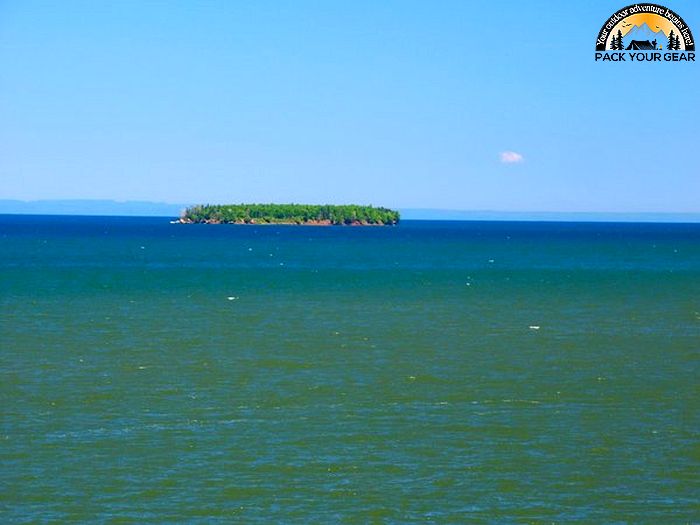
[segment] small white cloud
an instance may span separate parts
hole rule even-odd
[[[520,154],[516,152],[510,151],[505,151],[500,153],[500,160],[502,163],[509,164],[521,163],[524,161],[524,157]]]

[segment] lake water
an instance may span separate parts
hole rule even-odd
[[[131,523],[213,522],[344,523],[683,523],[700,521],[700,364],[700,225],[404,221],[399,227],[335,227],[175,225],[162,218],[0,216],[0,521],[9,523],[65,521]]]

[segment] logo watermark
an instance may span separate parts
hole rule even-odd
[[[596,43],[595,61],[626,62],[695,62],[695,42],[690,27],[677,13],[663,6],[649,3],[639,3],[620,9],[606,20],[599,33]]]

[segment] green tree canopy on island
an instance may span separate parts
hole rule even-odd
[[[186,209],[181,218],[181,222],[196,223],[271,224],[318,224],[351,225],[355,224],[366,225],[393,225],[399,223],[399,212],[381,207],[353,205],[313,205],[291,204],[258,204],[208,205],[194,205]]]

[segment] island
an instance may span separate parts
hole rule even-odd
[[[188,207],[176,222],[186,224],[200,223],[213,224],[249,224],[334,225],[367,226],[395,225],[399,223],[399,212],[381,207],[354,205],[315,205],[293,204],[250,204],[216,205],[207,204]]]

